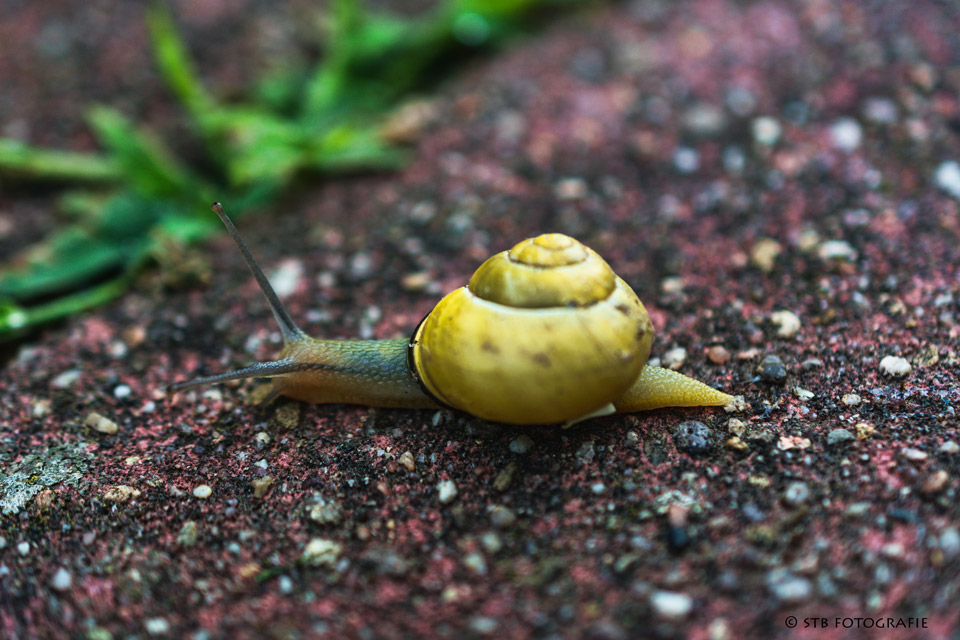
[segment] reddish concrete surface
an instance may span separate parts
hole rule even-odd
[[[572,233],[599,251],[644,298],[659,331],[653,355],[676,362],[680,370],[746,398],[746,411],[672,410],[594,420],[570,430],[503,427],[442,413],[280,403],[258,410],[250,383],[168,398],[160,391],[167,383],[238,367],[276,353],[279,333],[226,235],[195,251],[214,273],[208,285],[168,288],[153,271],[124,299],[20,342],[0,373],[0,459],[5,513],[0,521],[0,637],[381,638],[931,638],[956,637],[960,575],[958,328],[960,293],[960,148],[960,12],[953,3],[687,1],[619,3],[561,20],[505,53],[475,63],[432,100],[434,116],[413,125],[414,160],[401,174],[314,182],[240,227],[268,272],[278,275],[290,311],[311,334],[344,337],[406,335],[442,292],[463,283],[484,256],[548,229]],[[95,97],[118,105],[177,140],[176,110],[152,74],[137,8],[106,1],[76,9],[69,3],[21,3],[0,13],[3,132],[43,144],[88,148],[78,106]],[[214,88],[226,92],[286,45],[300,4],[277,14],[258,4],[184,3],[183,26]],[[51,193],[7,190],[0,197],[3,251],[34,240],[55,220]],[[911,369],[898,377],[882,360],[902,356]],[[767,353],[782,360],[756,374]]]

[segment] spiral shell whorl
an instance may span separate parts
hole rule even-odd
[[[616,286],[616,276],[607,263],[595,252],[569,236],[557,233],[551,233],[524,240],[509,250],[494,255],[479,267],[468,284],[469,290],[482,299],[517,308],[583,307],[607,298]]]

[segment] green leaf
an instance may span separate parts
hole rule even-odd
[[[0,172],[24,179],[66,180],[75,181],[114,181],[119,179],[121,174],[114,160],[100,154],[44,149],[30,146],[19,141],[8,139],[0,139]]]
[[[153,196],[175,196],[198,191],[199,187],[164,145],[151,134],[138,130],[125,116],[111,108],[102,106],[92,108],[88,115],[89,122],[101,144],[110,151],[128,184],[141,194]]]
[[[155,59],[161,74],[168,85],[191,115],[200,123],[213,111],[217,109],[216,103],[204,87],[194,69],[185,45],[179,34],[168,10],[163,4],[155,3],[147,11],[147,24]]]

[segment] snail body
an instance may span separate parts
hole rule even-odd
[[[728,405],[732,397],[679,373],[647,365],[654,329],[639,298],[599,255],[576,240],[561,234],[547,234],[525,240],[485,261],[467,284],[444,297],[420,324],[409,340],[329,340],[309,338],[290,318],[233,225],[218,203],[213,206],[239,247],[281,327],[285,344],[277,360],[259,363],[237,371],[172,385],[169,390],[175,392],[208,384],[252,377],[274,378],[273,397],[281,395],[312,403],[345,403],[402,408],[454,408],[488,420],[517,424],[574,423],[593,416],[673,406]]]

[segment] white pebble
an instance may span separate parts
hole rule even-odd
[[[838,119],[832,126],[830,131],[832,142],[834,147],[846,152],[852,152],[861,144],[863,133],[861,125],[853,118],[846,117]]]
[[[669,350],[663,355],[661,363],[663,367],[675,370],[679,369],[684,363],[687,356],[686,350],[682,347],[679,347]]]
[[[212,488],[208,485],[204,484],[198,486],[193,489],[193,496],[199,499],[204,499],[209,498],[212,494]]]
[[[939,453],[951,454],[955,454],[960,453],[960,444],[956,443],[957,442],[950,440],[952,441],[947,441],[941,444],[939,448]]]
[[[18,543],[17,548],[19,554],[24,556],[28,554],[30,550],[30,543],[25,541]]]
[[[51,582],[52,588],[58,591],[65,591],[70,589],[72,585],[72,574],[64,568],[60,568],[54,575]]]
[[[131,395],[132,391],[131,387],[125,384],[123,384],[116,386],[113,392],[116,399],[126,399]]]
[[[777,336],[783,338],[792,338],[796,336],[801,327],[801,320],[796,314],[788,310],[779,310],[772,313],[770,317],[772,323],[777,325]]]
[[[952,160],[941,163],[936,170],[934,177],[935,184],[940,188],[956,198],[960,199],[960,163]]]
[[[700,163],[699,154],[695,149],[688,147],[678,147],[674,153],[673,160],[674,167],[682,174],[690,174],[695,172],[699,169]]]
[[[811,399],[815,397],[814,393],[802,387],[796,386],[793,390],[794,394],[798,399],[803,400],[807,400]]]
[[[852,262],[857,259],[857,252],[848,242],[841,240],[829,240],[820,244],[818,248],[818,255],[820,259],[827,262],[837,260]]]
[[[527,454],[534,446],[534,442],[528,435],[521,435],[509,443],[509,450],[514,453],[521,454]]]
[[[302,555],[302,560],[307,563],[314,566],[323,566],[321,565],[333,566],[341,554],[342,550],[342,546],[338,543],[332,540],[320,538],[313,538],[306,546]]]
[[[693,602],[691,598],[685,594],[666,591],[658,591],[651,594],[650,603],[657,614],[663,617],[673,619],[678,619],[686,617],[691,611],[693,607]]]
[[[852,393],[847,393],[842,397],[842,401],[844,405],[849,406],[858,406],[862,402],[862,398],[858,394]]]
[[[582,178],[572,177],[560,179],[554,186],[554,195],[561,200],[575,200],[580,199],[586,196],[588,192],[588,188],[587,184]]]
[[[297,289],[304,271],[303,264],[300,260],[293,258],[287,258],[281,262],[275,270],[269,275],[269,279],[277,295],[282,299],[294,293]]]
[[[148,633],[152,635],[166,635],[169,631],[169,623],[163,618],[150,618],[145,621],[145,627]]]
[[[753,120],[751,124],[751,129],[754,141],[765,146],[772,146],[778,141],[781,135],[781,126],[777,120],[768,116],[761,116]]]
[[[907,375],[912,369],[910,363],[904,358],[897,356],[886,356],[881,361],[879,366],[882,374],[894,377],[902,377]]]
[[[69,370],[62,373],[55,377],[51,382],[51,387],[59,389],[65,389],[71,387],[79,377],[81,372],[78,368],[73,370]]]
[[[921,450],[914,448],[908,448],[901,449],[901,455],[906,459],[912,462],[923,462],[928,458],[928,454]]]
[[[98,432],[109,435],[116,434],[118,431],[118,424],[96,412],[91,412],[85,417],[84,424]]]
[[[451,480],[444,480],[437,484],[438,498],[442,504],[447,504],[453,501],[458,496],[458,491],[455,483]]]
[[[863,109],[864,116],[871,121],[880,124],[891,124],[895,122],[898,116],[898,109],[896,104],[892,101],[886,98],[876,97],[870,97],[865,101]]]
[[[591,487],[592,493],[599,495],[605,492],[606,488],[604,483],[600,482],[595,482]]]

